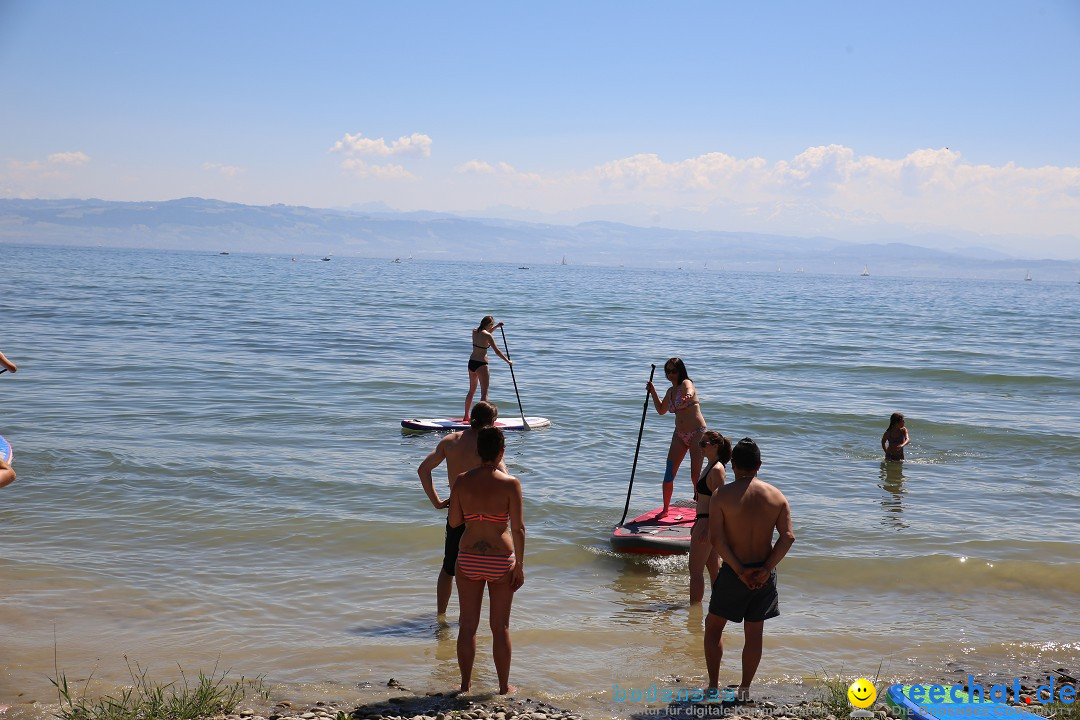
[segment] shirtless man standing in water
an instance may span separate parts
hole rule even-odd
[[[745,640],[742,657],[742,677],[736,698],[746,700],[761,657],[764,621],[779,615],[775,567],[784,557],[794,542],[790,508],[786,497],[775,487],[758,479],[756,475],[761,465],[760,450],[751,438],[743,438],[732,451],[731,459],[734,481],[716,489],[710,501],[710,538],[723,563],[714,583],[705,627],[704,650],[709,680],[708,692],[714,697],[718,692],[718,676],[723,653],[722,634],[727,622],[743,623]],[[773,542],[774,528],[780,536]]]
[[[428,498],[436,509],[445,509],[450,507],[450,499],[442,500],[434,487],[432,473],[445,459],[450,492],[458,475],[481,466],[481,459],[477,450],[477,434],[480,429],[494,425],[498,415],[497,406],[483,400],[472,407],[470,414],[470,428],[452,433],[443,438],[418,468],[417,472]],[[443,564],[437,582],[437,612],[440,617],[445,615],[452,592],[459,545],[466,526],[452,527],[447,519]],[[500,460],[498,469],[505,472],[505,464]]]

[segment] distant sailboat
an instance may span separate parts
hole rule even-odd
[[[392,262],[392,263],[399,264],[402,262],[400,258],[395,258]]]
[[[1032,281],[1032,277],[1031,276],[1030,271],[1027,271],[1024,280],[1027,281]]]
[[[568,264],[566,258],[565,254],[562,258],[561,263],[561,265],[565,266]]]
[[[866,277],[870,276],[870,273],[867,265],[864,264],[864,268],[861,274],[862,277]]]

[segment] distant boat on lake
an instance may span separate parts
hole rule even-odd
[[[562,258],[561,263],[561,265],[565,266],[568,264],[566,258],[565,254]]]
[[[218,254],[220,255],[226,255],[226,256],[230,254],[230,253],[226,251],[223,251]]]
[[[325,256],[322,259],[322,261],[330,262],[332,255],[332,253]]]
[[[870,273],[867,265],[864,265],[864,268],[861,274],[862,277],[866,277],[870,276]]]
[[[1032,281],[1032,277],[1031,276],[1030,271],[1027,271],[1024,280],[1027,281]]]

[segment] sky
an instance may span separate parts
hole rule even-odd
[[[980,245],[1029,256],[1080,259],[1080,0],[853,2],[633,2],[269,2],[0,0],[0,197],[155,200],[194,196],[258,205],[278,203],[324,208],[420,210],[564,223],[603,220],[682,228],[829,236],[853,240],[901,240]]]

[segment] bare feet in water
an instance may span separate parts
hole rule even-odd
[[[500,688],[498,695],[509,695],[514,694],[518,692],[518,688],[515,686],[507,684],[506,688]]]

